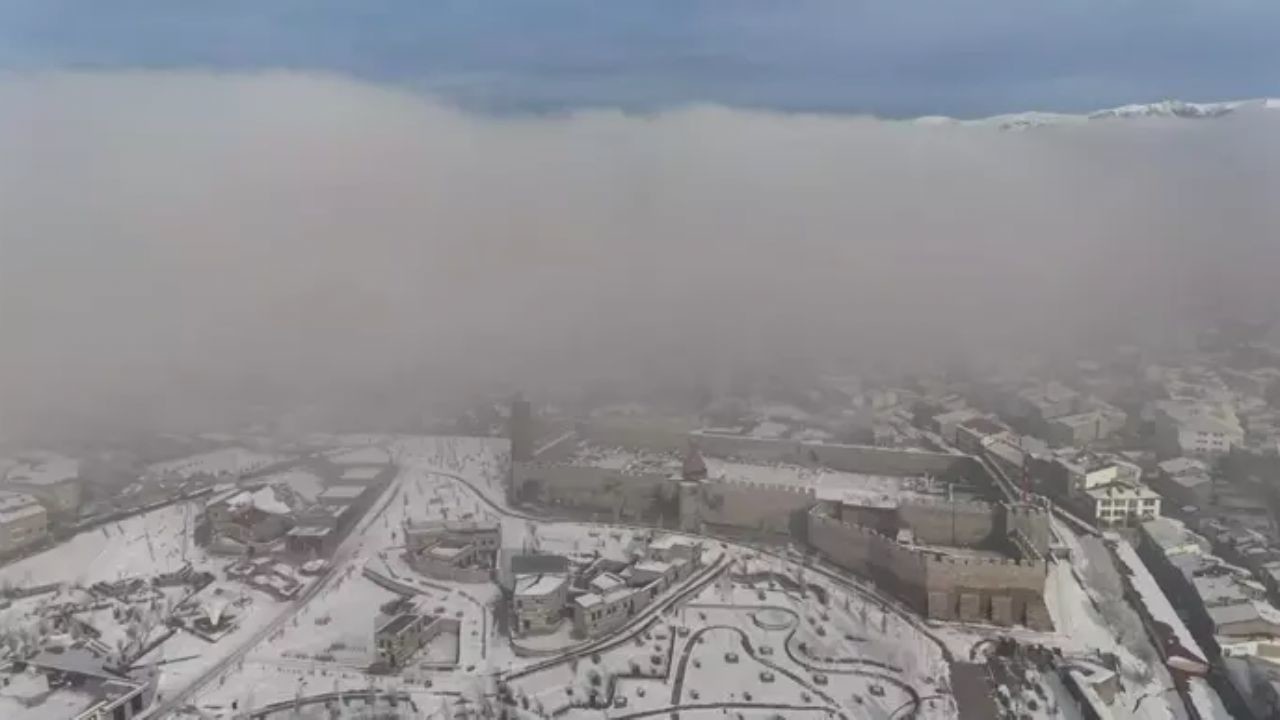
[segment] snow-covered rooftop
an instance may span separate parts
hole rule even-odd
[[[336,485],[328,488],[321,493],[320,497],[326,499],[353,500],[361,496],[366,490],[365,486],[351,485]]]
[[[524,574],[516,576],[514,592],[517,596],[532,597],[541,597],[555,593],[567,583],[567,576],[563,574]]]
[[[352,467],[346,468],[341,475],[341,480],[370,480],[374,479],[382,472],[382,468],[366,466]]]

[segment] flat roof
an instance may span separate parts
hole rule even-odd
[[[368,467],[363,466],[359,467],[352,467],[345,469],[340,478],[346,480],[371,480],[376,478],[384,469],[380,467]]]
[[[336,485],[328,488],[319,496],[322,498],[336,498],[353,499],[358,497],[366,491],[366,488],[362,486],[346,485]]]
[[[1247,601],[1238,603],[1216,606],[1207,608],[1207,612],[1216,629],[1231,623],[1256,621],[1268,623],[1280,627],[1280,611],[1268,604],[1258,601]]]
[[[606,592],[626,584],[625,580],[612,573],[602,573],[591,580],[589,584],[593,589],[602,592]]]
[[[317,537],[327,535],[332,532],[332,528],[321,526],[295,526],[286,534],[290,536],[298,536]]]
[[[518,575],[515,579],[515,594],[523,596],[544,596],[556,592],[567,583],[567,575],[559,574],[539,574],[535,575]]]
[[[394,616],[383,623],[377,628],[377,632],[382,633],[389,633],[393,635],[397,635],[404,631],[407,627],[423,618],[424,616],[411,613],[403,613]]]
[[[566,572],[569,566],[568,558],[558,555],[524,554],[510,555],[509,567],[513,575],[530,574],[561,573]]]
[[[603,602],[603,598],[599,594],[593,593],[587,593],[576,597],[574,601],[579,607],[588,608],[601,604]]]
[[[427,548],[425,552],[430,555],[448,559],[456,557],[466,549],[466,546],[458,546],[439,544]]]

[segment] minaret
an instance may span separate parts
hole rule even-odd
[[[706,464],[699,451],[695,443],[691,442],[682,463],[682,470],[681,477],[683,481],[690,482],[698,482],[704,480],[708,477],[708,470]]]

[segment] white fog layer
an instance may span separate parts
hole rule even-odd
[[[1116,342],[1154,333],[1217,303],[1258,313],[1274,311],[1280,111],[1261,110],[1208,120],[1130,120],[1004,132],[997,129],[693,107],[634,117],[609,111],[502,117],[465,113],[425,97],[333,78],[285,74],[136,73],[0,75],[0,432],[29,422],[112,413],[157,425],[282,392],[330,398],[378,387],[544,382],[621,367],[655,373],[725,365],[744,355],[780,360],[844,353],[908,359],[984,343]]]

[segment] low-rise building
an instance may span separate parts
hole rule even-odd
[[[280,488],[268,485],[254,490],[232,489],[215,497],[206,504],[202,522],[206,527],[209,540],[215,548],[226,546],[239,548],[276,542],[293,526],[295,509],[288,502],[288,494],[279,492]]]
[[[575,634],[581,637],[594,637],[615,629],[623,625],[648,603],[651,595],[642,588],[623,586],[604,594],[588,593],[579,596],[573,600],[573,618]]]
[[[1207,507],[1211,503],[1213,495],[1213,481],[1209,465],[1201,458],[1177,457],[1159,463],[1156,481],[1160,490],[1171,500],[1181,506]]]
[[[651,558],[669,562],[679,559],[683,559],[695,563],[700,561],[702,550],[702,544],[694,539],[677,535],[663,535],[649,543],[647,550]]]
[[[957,443],[957,433],[960,426],[968,421],[981,417],[981,413],[974,409],[964,408],[943,413],[934,417],[932,421],[934,431],[940,435],[948,442],[953,444]]]
[[[1080,498],[1085,495],[1088,490],[1118,482],[1136,484],[1141,481],[1141,468],[1135,464],[1115,457],[1087,451],[1072,450],[1059,452],[1054,460],[1066,471],[1066,487],[1068,496]]]
[[[541,634],[555,631],[564,619],[569,576],[561,573],[516,574],[512,596],[512,632],[516,635]]]
[[[378,660],[392,668],[402,668],[426,643],[432,637],[428,630],[436,619],[432,616],[415,612],[404,612],[388,616],[379,617],[374,629],[374,642]]]
[[[1105,409],[1099,408],[1054,418],[1047,421],[1046,438],[1055,445],[1074,446],[1082,446],[1106,439],[1124,428],[1127,418],[1123,412],[1113,408]]]
[[[956,427],[954,443],[961,451],[976,455],[982,453],[993,438],[1011,432],[1009,428],[995,419],[984,416],[977,416],[963,421]]]
[[[48,514],[46,509],[34,496],[24,493],[8,491],[0,491],[0,557],[13,554],[40,542],[46,538],[48,533]]]
[[[1197,457],[1212,457],[1226,454],[1233,447],[1243,446],[1246,433],[1233,409],[1223,404],[1206,403],[1178,400],[1156,402],[1153,414],[1157,450],[1166,457],[1186,456]]]
[[[594,637],[617,628],[625,623],[662,593],[691,575],[701,562],[702,547],[700,543],[681,536],[665,535],[652,541],[647,550],[648,557],[629,564],[613,563],[611,567],[604,567],[604,563],[593,564],[586,572],[585,582],[580,587],[586,590],[571,602],[575,634],[585,637]]]
[[[463,582],[482,582],[487,580],[494,567],[501,539],[500,524],[496,521],[469,521],[434,521],[423,523],[407,523],[404,528],[406,544],[406,558],[412,567],[427,576]]]

